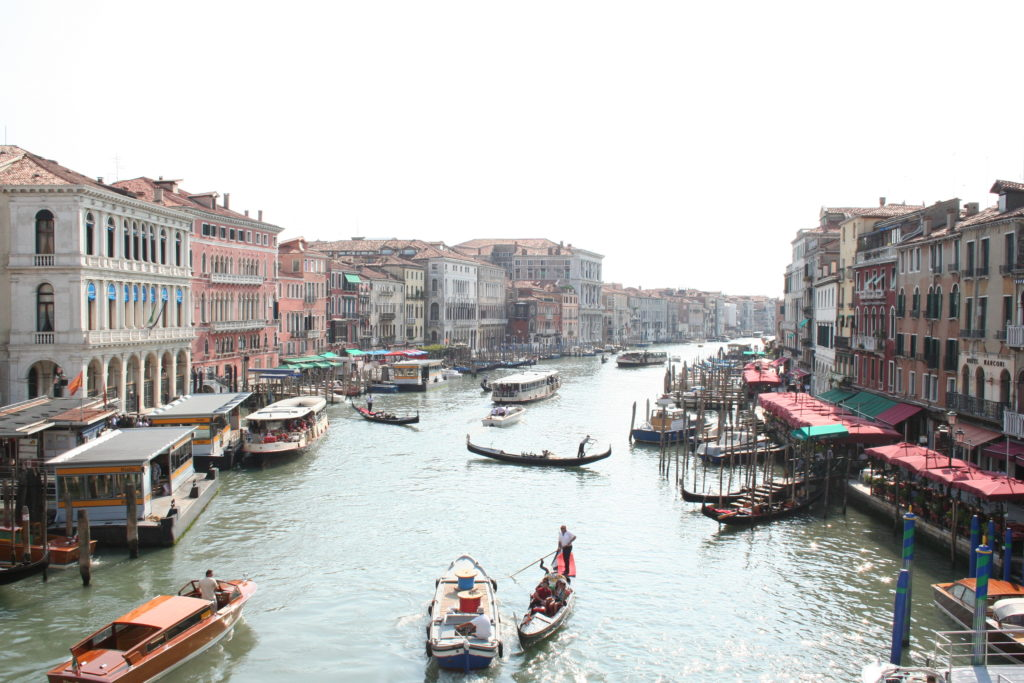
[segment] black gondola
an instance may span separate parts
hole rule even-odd
[[[480,384],[481,389],[485,392],[491,392],[492,388],[485,377]]]
[[[27,577],[41,572],[45,572],[49,564],[49,553],[47,552],[43,557],[38,560],[12,564],[7,562],[0,564],[0,585],[9,584]]]
[[[794,504],[790,501],[769,505],[765,504],[757,505],[753,508],[718,509],[706,504],[702,504],[701,511],[704,515],[721,523],[732,526],[751,526],[796,515],[808,509],[823,494],[819,494]]]
[[[412,416],[401,416],[381,411],[372,412],[363,407],[353,406],[360,414],[365,419],[369,421],[388,424],[401,425],[415,424],[419,422],[419,417],[418,413]]]
[[[750,494],[750,489],[742,489],[736,492],[720,494],[718,493],[696,493],[688,491],[685,487],[681,487],[682,499],[687,502],[694,502],[718,504],[727,504],[739,501]]]
[[[496,449],[479,446],[472,444],[467,434],[467,449],[471,452],[501,461],[518,464],[537,466],[562,467],[572,467],[584,465],[607,458],[611,455],[611,447],[601,453],[579,457],[557,457],[552,453],[545,451],[540,454],[526,453],[515,454]]]

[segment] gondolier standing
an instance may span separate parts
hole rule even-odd
[[[558,540],[558,546],[559,550],[562,554],[563,559],[564,575],[568,578],[570,570],[570,558],[572,551],[572,543],[576,540],[576,536],[567,530],[566,525],[561,525]]]
[[[580,443],[579,445],[577,457],[582,459],[585,455],[585,449],[587,445],[591,440],[589,433]]]

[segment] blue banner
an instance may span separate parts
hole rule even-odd
[[[116,300],[116,286],[112,283],[108,285],[108,300]]]

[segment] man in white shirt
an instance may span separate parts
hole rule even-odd
[[[568,578],[570,567],[570,557],[572,550],[572,543],[576,540],[576,536],[567,530],[566,525],[561,525],[558,540],[558,547],[562,554],[563,560],[563,574]]]
[[[212,569],[208,569],[204,577],[199,580],[198,583],[201,598],[213,602],[216,607],[216,593],[218,585],[217,580],[214,578]]]
[[[486,640],[491,637],[492,631],[490,620],[485,614],[481,613],[476,615],[473,619],[456,627],[456,632],[462,635],[467,636],[471,635],[480,639]]]

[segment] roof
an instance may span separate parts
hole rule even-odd
[[[991,193],[1001,194],[1007,192],[1024,192],[1024,183],[1002,180],[996,180],[991,189],[990,190]]]
[[[119,464],[143,464],[187,437],[194,431],[194,427],[168,426],[125,429],[112,431],[48,460],[46,464],[50,466],[110,465]]]
[[[215,203],[215,197],[213,208],[193,198],[205,195],[217,193],[191,193],[177,187],[177,181],[154,180],[145,176],[133,179],[117,181],[112,186],[129,191],[135,196],[146,201],[164,206],[178,208],[186,208],[201,211],[219,216],[226,220],[241,220],[265,225],[268,230],[280,232],[284,229],[237,212]],[[159,187],[163,190],[161,201],[157,202],[155,190]],[[168,186],[176,187],[172,191]]]
[[[219,414],[230,412],[245,400],[252,395],[251,391],[237,393],[201,394],[186,395],[163,407],[153,412],[150,416],[158,419],[173,417]]]
[[[799,428],[793,430],[791,435],[795,438],[802,440],[808,440],[820,438],[846,436],[850,433],[845,425],[838,424],[817,425],[807,426]]]
[[[957,228],[962,229],[1017,218],[1024,217],[1024,207],[1005,212],[999,212],[998,207],[989,207],[971,216],[966,217],[957,223]]]
[[[84,185],[128,196],[125,190],[111,185],[107,185],[63,166],[55,161],[43,158],[19,147],[11,145],[0,145],[0,184],[11,185]]]
[[[56,398],[42,397],[0,408],[0,437],[15,437],[26,436],[62,423],[73,424],[92,424],[108,417],[117,411],[103,408],[102,400],[70,397]]]
[[[882,413],[896,406],[896,402],[881,396],[863,391],[850,398],[842,402],[843,407],[848,408],[858,414],[865,415],[871,417],[877,417]]]
[[[149,626],[164,629],[176,624],[185,618],[203,609],[209,607],[210,603],[202,599],[183,596],[175,596],[163,595],[152,599],[119,618],[114,622]]]
[[[247,416],[247,420],[282,420],[303,417],[326,406],[326,402],[323,398],[312,396],[301,396],[293,398],[284,399],[263,408],[258,411]]]

